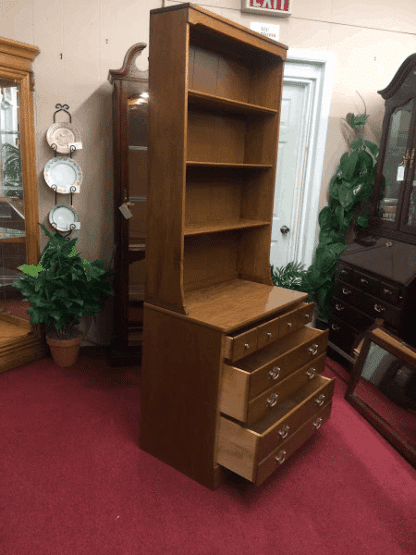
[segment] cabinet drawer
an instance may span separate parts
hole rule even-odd
[[[331,312],[335,315],[351,325],[356,329],[360,331],[363,331],[374,323],[374,318],[370,317],[344,301],[337,298],[331,300]]]
[[[377,296],[386,301],[397,306],[401,306],[404,295],[404,291],[401,290],[401,288],[381,281],[379,284]]]
[[[226,336],[225,358],[234,361],[238,360],[256,351],[257,349],[257,327],[255,327],[237,334],[234,336]]]
[[[352,283],[356,286],[361,290],[367,292],[376,291],[378,284],[378,280],[362,272],[356,271],[358,270],[353,270],[353,278]]]
[[[298,310],[294,310],[284,315],[279,318],[279,339],[282,338],[292,332],[299,327],[298,324]]]
[[[292,397],[283,402],[279,407],[252,426],[245,427],[221,415],[219,428],[217,462],[221,465],[254,482],[258,480],[257,472],[259,465],[279,448],[283,449],[296,434],[299,429],[312,418],[315,423],[323,408],[327,408],[332,397],[335,380],[323,377],[317,376],[303,387]],[[268,474],[262,471],[261,475]]]
[[[340,263],[338,263],[336,270],[336,277],[341,280],[347,283],[352,283],[354,282],[353,271],[351,268]]]
[[[302,306],[298,311],[297,317],[298,319],[298,327],[300,327],[307,324],[312,322],[314,303],[307,303]]]
[[[249,401],[305,364],[309,363],[326,350],[329,330],[323,331],[308,327],[304,327],[258,352],[240,361],[235,365],[223,364],[221,387],[220,411],[243,422],[247,420]]]
[[[334,296],[347,302],[352,305],[359,307],[361,302],[361,298],[363,294],[359,289],[347,283],[337,280],[334,286]]]
[[[337,318],[332,315],[330,315],[329,341],[347,354],[351,354],[352,347],[355,341],[359,334],[359,332],[341,320]]]
[[[362,310],[364,310],[373,318],[382,318],[387,323],[396,328],[400,326],[401,318],[401,312],[400,308],[396,308],[383,300],[377,298],[369,295],[364,295],[361,301],[362,305]]]
[[[284,379],[278,382],[268,390],[248,402],[247,418],[241,421],[247,424],[252,424],[261,418],[267,413],[273,410],[291,395],[311,380],[323,372],[325,366],[326,352],[294,372]]]
[[[332,402],[329,402],[302,426],[298,429],[292,437],[284,442],[272,453],[263,461],[259,464],[255,481],[257,485],[261,484],[267,478],[278,468],[299,448],[329,419],[332,407]]]

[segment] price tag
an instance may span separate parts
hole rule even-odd
[[[126,219],[128,219],[132,217],[133,215],[129,209],[126,203],[123,203],[120,207],[119,205],[119,209],[125,218]]]
[[[399,166],[398,165],[397,172],[397,176],[396,180],[398,181],[402,181],[404,180],[405,166],[403,165]]]

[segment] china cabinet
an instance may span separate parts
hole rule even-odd
[[[322,377],[328,333],[310,327],[313,305],[306,302],[307,294],[275,287],[271,281],[269,258],[283,68],[287,47],[194,5],[186,4],[151,11],[149,93],[151,98],[149,120],[149,173],[147,267],[141,395],[140,447],[211,489],[220,483],[223,468],[236,473],[259,485],[313,434],[330,416],[333,380]]]
[[[337,266],[334,296],[329,320],[331,346],[348,358],[358,336],[378,318],[382,319],[386,328],[412,345],[416,345],[416,334],[414,330],[414,315],[416,308],[416,181],[415,177],[416,121],[416,53],[405,60],[388,86],[379,92],[385,101],[385,111],[374,195],[372,200],[371,221],[368,231],[357,238],[341,255]]]
[[[0,37],[0,159],[1,163],[0,182],[0,372],[35,359],[43,357],[46,353],[46,345],[39,326],[30,325],[30,317],[27,313],[28,304],[18,290],[10,284],[19,277],[18,267],[23,264],[37,264],[40,255],[39,246],[38,205],[33,104],[32,96],[34,85],[32,63],[39,51],[37,47]]]
[[[115,297],[111,359],[112,365],[137,364],[141,354],[143,318],[144,284],[145,274],[147,175],[147,146],[148,72],[139,70],[136,64],[137,57],[142,55],[147,44],[139,43],[132,46],[126,53],[122,68],[115,70],[110,70],[108,80],[113,86],[113,141],[114,163],[114,256],[116,272],[114,282]]]

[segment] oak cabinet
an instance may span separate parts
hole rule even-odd
[[[226,468],[260,484],[329,417],[333,382],[322,376],[328,333],[309,327],[312,311],[306,294],[273,286],[269,262],[276,159],[285,46],[198,7],[187,4],[151,11],[149,81],[149,173],[147,267],[141,395],[141,448],[212,489],[221,482],[221,468]],[[248,445],[244,463],[238,463],[239,453]]]

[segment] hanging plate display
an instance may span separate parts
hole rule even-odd
[[[47,163],[44,169],[44,178],[49,187],[55,190],[56,186],[56,193],[69,194],[72,192],[79,192],[79,188],[83,177],[82,171],[79,165],[70,158],[62,157],[55,157]],[[71,187],[75,187],[75,190],[71,191]]]
[[[46,137],[48,144],[53,148],[59,153],[64,154],[70,154],[70,144],[76,143],[80,143],[80,135],[77,129],[70,123],[60,122],[62,123],[55,123],[47,130]],[[52,146],[56,144],[56,148]]]
[[[49,213],[49,220],[51,224],[56,230],[61,231],[71,231],[71,224],[75,225],[74,229],[78,229],[80,225],[78,222],[78,218],[76,213],[74,209],[70,206],[65,204],[57,204]]]

